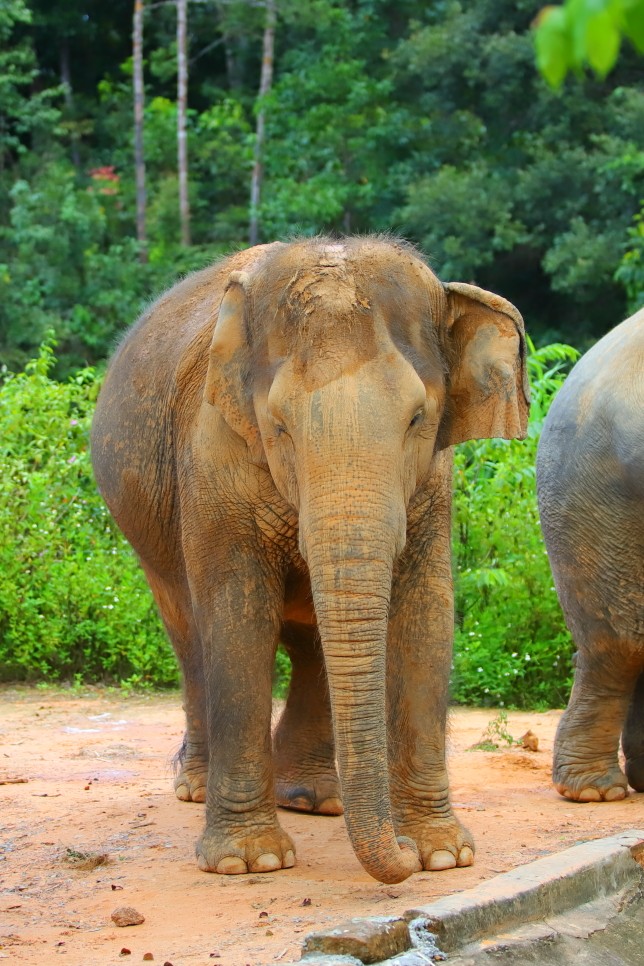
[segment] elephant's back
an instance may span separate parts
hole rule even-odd
[[[552,404],[543,426],[537,457],[537,474],[540,487],[549,486],[585,487],[596,480],[607,486],[612,477],[614,485],[620,482],[624,488],[635,487],[641,500],[644,475],[644,309],[610,331],[577,362]]]
[[[223,265],[215,265],[186,278],[156,300],[125,335],[110,362],[98,400],[92,426],[92,455],[96,479],[108,504],[113,504],[126,467],[146,466],[161,458],[159,448],[168,447],[173,436],[167,421],[176,422],[178,401],[175,397],[176,378],[184,363],[192,361],[195,385],[199,380],[200,370],[207,362],[207,346],[216,315]]]
[[[201,403],[208,365],[209,348],[221,301],[231,271],[241,269],[271,246],[259,246],[233,255],[180,281],[155,301],[125,335],[110,362],[94,415],[91,445],[95,477],[100,490],[118,524],[142,557],[146,557],[148,545],[168,545],[175,542],[178,523],[177,464],[189,442],[189,436]],[[148,524],[153,517],[158,518],[159,524]]]
[[[575,410],[581,433],[604,413],[617,428],[640,415],[644,406],[644,308],[610,331],[591,348],[576,364],[554,403],[546,424],[561,417],[562,411],[569,407]]]
[[[148,439],[160,424],[164,409],[170,408],[175,415],[185,419],[185,414],[200,404],[208,365],[208,351],[222,298],[231,272],[242,269],[274,246],[266,245],[239,252],[185,278],[161,295],[126,333],[110,361],[96,410],[93,432],[94,442],[107,435],[113,440],[121,432],[121,442],[127,442],[130,436],[140,446],[142,421],[147,421]]]

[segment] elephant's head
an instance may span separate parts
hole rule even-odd
[[[406,543],[406,506],[428,473],[436,451],[471,438],[525,436],[528,408],[523,325],[519,312],[506,300],[468,284],[442,284],[410,246],[376,238],[357,238],[336,242],[319,239],[272,247],[248,272],[233,273],[220,307],[212,344],[204,399],[218,407],[231,427],[247,441],[254,459],[266,462],[278,492],[298,512],[300,551],[308,566],[328,677],[347,826],[356,853],[366,870],[382,881],[399,881],[417,868],[416,854],[397,843],[389,803],[385,714],[385,655],[393,564]]]

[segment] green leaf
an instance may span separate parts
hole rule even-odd
[[[643,0],[631,0],[630,3],[624,3],[623,16],[623,27],[625,36],[631,40],[640,53],[644,53],[644,4]]]
[[[560,87],[572,62],[572,48],[566,15],[563,8],[546,7],[540,18],[535,37],[536,56],[538,68],[550,85],[555,88]]]
[[[619,31],[611,16],[606,10],[597,14],[588,21],[586,33],[586,50],[588,61],[593,69],[603,78],[615,64],[619,51],[621,40]]]

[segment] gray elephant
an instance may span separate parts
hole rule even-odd
[[[524,436],[528,409],[523,323],[517,310],[505,300],[468,284],[442,284],[408,244],[379,238],[321,239],[264,245],[232,256],[186,279],[160,298],[126,336],[108,370],[94,419],[92,445],[96,481],[114,517],[140,558],[183,671],[186,724],[185,755],[175,791],[181,800],[206,801],[206,827],[196,849],[201,869],[229,874],[284,869],[295,863],[294,845],[278,823],[275,805],[345,817],[351,842],[366,871],[383,882],[398,882],[417,870],[471,865],[473,840],[451,812],[445,762],[445,724],[453,622],[450,552],[451,446],[469,438]],[[276,646],[282,640],[294,667],[288,699],[271,745],[271,682]]]
[[[556,735],[553,770],[554,785],[563,796],[578,801],[613,801],[626,797],[627,785],[644,792],[644,309],[613,329],[577,362],[555,399],[544,424],[537,457],[538,498],[542,527],[559,598],[577,649],[574,687]],[[618,759],[620,733],[626,761],[626,775],[622,772]]]

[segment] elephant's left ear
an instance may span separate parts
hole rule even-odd
[[[501,297],[472,285],[461,283],[446,283],[445,288],[447,299],[447,314],[443,335],[448,365],[446,409],[439,430],[438,445],[445,447],[469,440],[499,437],[507,439],[526,437],[530,395],[526,366],[526,346],[523,320],[517,309],[509,302]]]

